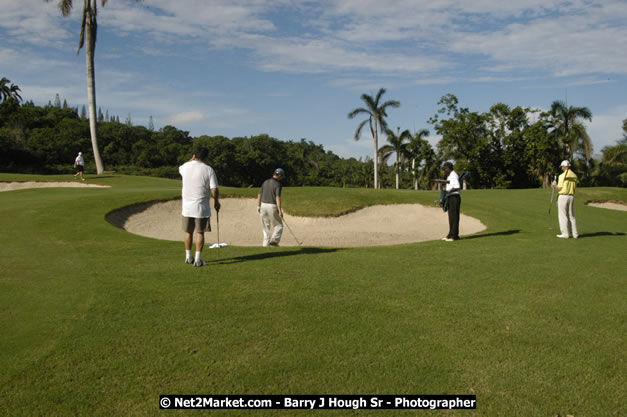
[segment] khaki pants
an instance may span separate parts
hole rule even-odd
[[[569,232],[569,223],[570,225],[570,229],[572,229],[572,237],[578,237],[578,233],[575,215],[574,214],[574,195],[563,195],[558,196],[558,207],[560,231],[562,236],[571,236]]]
[[[268,246],[271,244],[279,244],[282,235],[283,227],[283,223],[281,218],[279,215],[277,206],[273,204],[262,203],[260,207],[260,213],[263,230],[264,239],[263,240],[263,246]]]

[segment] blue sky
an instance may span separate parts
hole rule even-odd
[[[597,155],[605,145],[613,145],[622,135],[622,122],[627,116],[627,0],[532,0],[509,2],[501,0],[454,1],[450,0],[346,0],[330,1],[268,0],[146,0],[140,4],[124,0],[110,0],[98,13],[99,30],[96,51],[97,105],[124,120],[130,113],[133,124],[147,125],[151,115],[157,129],[169,123],[194,135],[248,136],[265,133],[282,140],[308,139],[344,157],[372,156],[372,141],[368,132],[357,142],[352,139],[359,119],[348,120],[347,113],[363,104],[360,97],[363,92],[374,96],[380,87],[388,89],[383,98],[399,100],[402,107],[388,111],[391,128],[430,130],[432,144],[439,139],[427,121],[438,110],[437,101],[448,92],[456,95],[463,107],[482,113],[498,102],[547,110],[554,100],[567,100],[569,105],[589,107],[594,117],[587,125]],[[72,106],[87,104],[84,52],[76,56],[82,3],[77,0],[71,17],[62,18],[55,0],[0,0],[0,74],[21,88],[23,98],[41,105],[53,100],[57,93]]]

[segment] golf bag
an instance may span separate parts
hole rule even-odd
[[[440,196],[439,205],[445,213],[448,209],[448,192],[444,190],[442,190],[440,192]]]

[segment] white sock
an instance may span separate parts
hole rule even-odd
[[[185,250],[186,254],[186,259],[190,259],[192,257],[191,255],[192,251],[190,250]]]
[[[201,253],[200,251],[196,251],[195,254],[195,260],[198,261],[201,259]]]

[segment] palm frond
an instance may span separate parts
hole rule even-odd
[[[372,97],[366,94],[362,94],[361,98],[366,104],[370,111],[374,111],[377,107],[377,103],[373,99]]]
[[[66,17],[70,15],[72,8],[73,4],[72,0],[63,0],[59,1],[59,7],[61,11],[62,15]]]
[[[375,98],[374,102],[378,105],[379,102],[381,97],[386,91],[386,89],[384,88],[380,88]]]
[[[348,118],[351,119],[355,117],[357,115],[362,113],[366,113],[370,116],[372,116],[372,114],[368,109],[362,108],[357,108],[348,114]]]
[[[387,101],[379,107],[383,109],[384,109],[387,107],[392,107],[396,108],[400,107],[400,102],[396,100],[391,100]]]
[[[81,24],[81,29],[79,37],[79,44],[77,52],[77,56],[79,54],[84,45],[85,36],[85,32],[87,24],[88,12],[87,6],[88,6],[86,1],[86,6],[84,10],[83,9],[83,14]]]
[[[354,140],[357,141],[360,139],[361,133],[362,130],[365,124],[369,122],[370,119],[366,119],[360,123],[355,131]]]

